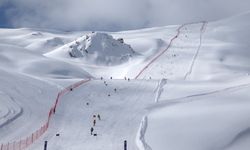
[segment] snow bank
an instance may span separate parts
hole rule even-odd
[[[136,141],[137,145],[140,150],[152,150],[148,144],[146,142],[144,138],[146,132],[147,126],[147,116],[144,116],[141,123],[140,128],[137,134],[137,138]]]
[[[250,144],[249,124],[250,120],[249,115],[250,111],[249,91],[249,86],[220,92],[208,95],[203,95],[196,97],[183,98],[181,103],[172,104],[170,103],[159,106],[159,108],[153,110],[148,116],[148,127],[145,138],[152,149],[161,150],[169,149],[174,150],[195,150],[224,149],[245,150],[249,149]]]
[[[155,100],[156,104],[158,102],[162,93],[164,89],[164,87],[167,83],[167,80],[165,79],[161,79],[158,84],[156,91],[156,95]]]

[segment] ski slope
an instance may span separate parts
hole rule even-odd
[[[97,149],[123,149],[123,140],[128,140],[128,149],[136,149],[136,146],[134,142],[141,119],[146,111],[145,108],[149,105],[154,103],[151,98],[155,94],[153,88],[157,85],[155,81],[148,82],[143,80],[142,82],[133,80],[129,82],[125,80],[106,80],[108,87],[101,81],[95,80],[85,84],[69,93],[62,99],[58,106],[55,116],[55,118],[49,130],[44,139],[49,141],[48,149],[90,149],[88,150]],[[94,126],[94,133],[97,133],[97,137],[91,136],[90,133],[90,129],[93,125],[93,116],[98,114],[101,114],[101,120],[97,120],[96,126]],[[41,149],[43,146],[43,140],[38,145],[30,148],[31,149]],[[60,137],[55,137],[56,133],[60,133]],[[115,87],[118,91],[114,91]],[[89,106],[85,104],[89,102]],[[135,91],[137,92],[130,92]]]
[[[129,31],[113,32],[108,32],[114,39],[123,38],[125,43],[131,46],[136,54],[127,61],[119,60],[123,45],[114,55],[116,62],[105,66],[94,59],[86,63],[77,58],[66,58],[61,55],[62,49],[66,48],[79,38],[88,35],[92,32],[67,32],[33,29],[0,29],[0,145],[1,150],[5,150],[8,144],[25,138],[41,127],[47,120],[48,114],[54,106],[58,93],[65,88],[81,80],[88,79],[92,80],[72,90],[61,96],[58,102],[55,113],[51,117],[47,131],[26,149],[33,150],[43,149],[44,140],[48,140],[48,149],[59,150],[78,150],[82,149],[97,150],[123,149],[124,140],[128,141],[128,149],[149,150],[178,150],[182,149],[189,150],[205,150],[210,149],[243,150],[249,148],[250,138],[250,120],[249,116],[250,106],[249,95],[250,83],[250,55],[249,46],[250,30],[248,32],[250,13],[246,13],[214,22],[201,22]],[[96,113],[101,115],[101,120],[97,120],[94,130],[97,136],[90,136],[90,129],[93,125],[93,117]],[[109,58],[109,49],[105,49],[107,52],[100,52],[103,58]],[[99,48],[92,51],[99,52]]]

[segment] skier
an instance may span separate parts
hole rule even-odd
[[[116,92],[117,90],[115,87],[114,91]]]
[[[95,118],[93,121],[93,126],[95,126],[96,122]]]
[[[91,131],[91,135],[93,135],[94,128],[92,126],[90,130]]]
[[[97,116],[100,121],[101,119],[101,118],[99,114]]]

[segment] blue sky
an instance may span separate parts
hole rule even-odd
[[[175,24],[180,24],[190,22],[203,21],[201,20],[212,21],[227,17],[250,10],[250,0],[0,0],[0,27],[6,27],[17,28],[21,27],[40,28],[45,28],[70,31],[77,30],[97,30],[114,31],[134,29],[149,27],[170,25]]]
[[[9,4],[7,3],[5,3],[1,6],[0,4],[0,27],[10,27],[11,26],[8,22],[8,20],[5,14],[7,9],[9,8]]]

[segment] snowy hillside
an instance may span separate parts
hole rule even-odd
[[[113,150],[124,149],[124,143],[126,139],[128,149],[135,150],[223,150],[248,150],[250,146],[250,98],[250,41],[250,12],[239,15],[214,22],[202,22],[129,31],[103,33],[95,32],[65,32],[33,29],[0,29],[0,145],[1,150],[18,150],[22,149],[35,150],[43,149],[44,141],[48,141],[48,149],[59,150]],[[96,118],[98,113],[101,118]]]
[[[109,65],[109,66],[121,64],[127,62],[131,59],[131,57],[136,55],[134,50],[132,49],[130,45],[124,43],[123,39],[121,38],[117,40],[115,40],[112,36],[105,33],[92,32],[92,33],[86,35],[81,37],[74,41],[64,46],[46,54],[45,55],[49,57],[62,59],[69,58],[81,58],[82,61],[86,63],[92,64],[103,65]]]
[[[35,76],[39,78],[40,78],[41,75],[43,78],[50,78],[54,79],[61,78],[87,78],[92,76],[80,68],[64,62],[50,59],[38,54],[16,46],[8,45],[4,44],[0,44],[0,61],[1,63],[0,68],[1,68],[5,70],[9,70],[14,71],[18,73],[24,73]]]

